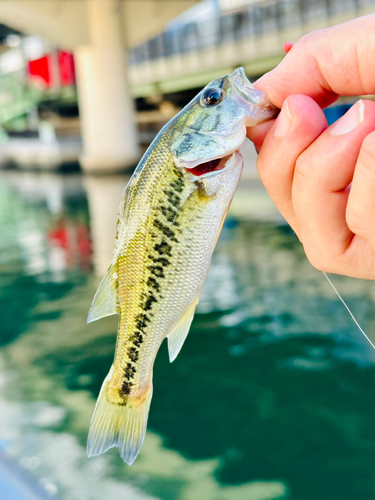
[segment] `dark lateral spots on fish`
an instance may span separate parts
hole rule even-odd
[[[132,383],[126,380],[123,383],[119,392],[120,396],[121,396],[124,398],[129,395],[131,391]]]
[[[168,222],[174,222],[178,215],[178,212],[171,206],[167,206],[167,207],[163,205],[163,206],[160,207],[161,214],[162,213]]]
[[[140,331],[135,331],[131,337],[130,336],[130,341],[132,342],[135,347],[138,347],[142,344],[143,340],[143,336]]]
[[[173,181],[170,185],[173,189],[179,193],[180,193],[183,191],[184,185],[184,181],[182,177],[183,176],[179,176],[175,181]]]
[[[170,228],[159,221],[158,219],[154,219],[153,224],[156,227],[168,238],[175,242],[179,242],[178,241],[175,236],[175,232],[170,229]]]
[[[136,327],[138,331],[139,330],[143,333],[145,333],[144,330],[147,326],[147,322],[148,324],[150,321],[149,317],[145,314],[143,313],[141,313],[137,315],[135,319],[136,323]]]
[[[139,357],[139,352],[136,347],[133,347],[133,346],[128,349],[128,356],[131,361],[135,363],[136,362],[138,361]]]
[[[164,278],[164,272],[162,267],[160,266],[148,266],[148,268],[151,272],[151,273],[160,278]]]
[[[171,256],[171,252],[172,248],[166,241],[162,241],[160,244],[156,244],[154,247],[155,251],[159,253],[160,255],[164,255]]]
[[[163,257],[161,257],[154,259],[155,264],[156,263],[160,263],[163,267],[168,267],[166,266],[170,265],[170,261],[167,261],[169,260]]]
[[[151,255],[150,255],[147,257],[155,263],[158,263],[165,267],[169,265],[170,265],[170,261],[164,257],[155,257]]]
[[[150,276],[148,279],[147,284],[150,287],[154,289],[158,292],[160,291],[160,286],[156,279]]]
[[[143,305],[143,310],[147,311],[151,309],[153,304],[153,303],[157,302],[157,300],[153,294],[151,292],[145,301]]]
[[[172,190],[164,190],[164,192],[167,196],[169,203],[175,207],[176,208],[180,208],[181,198],[181,197]]]
[[[136,372],[136,370],[134,366],[130,363],[127,363],[127,364],[124,370],[124,375],[125,379],[129,381],[129,380],[133,379]]]

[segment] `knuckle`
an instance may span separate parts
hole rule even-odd
[[[350,209],[351,210],[347,210],[346,217],[346,221],[349,229],[353,233],[363,238],[367,235],[366,221],[364,215],[365,215],[361,210],[357,203],[352,203]]]
[[[324,272],[332,272],[332,266],[331,266],[323,259],[320,256],[312,254],[311,252],[306,252],[306,249],[305,252],[308,260],[313,267],[319,271]]]
[[[271,187],[274,183],[274,173],[270,163],[265,162],[261,160],[261,156],[260,154],[257,160],[257,170],[261,180],[265,187],[267,188]]]
[[[320,271],[329,272],[327,268],[330,268],[328,260],[326,255],[324,255],[324,251],[322,251],[315,246],[317,245],[312,245],[304,241],[302,236],[302,242],[306,256],[311,265],[316,269]]]
[[[257,161],[257,167],[258,173],[262,182],[268,193],[272,196],[277,196],[279,192],[280,180],[280,174],[278,170],[274,168],[274,163],[269,161],[263,161],[260,154]]]
[[[321,36],[322,30],[317,29],[310,32],[302,36],[295,45],[299,48],[303,48],[310,47],[318,42],[319,42]]]
[[[319,259],[312,255],[306,252],[306,255],[309,262],[314,268],[320,271],[322,271],[324,270],[324,266],[320,259]]]
[[[297,159],[295,165],[295,180],[302,183],[311,182],[315,178],[316,174],[316,169],[314,168],[314,164],[310,156],[304,151]]]
[[[366,169],[370,170],[372,174],[375,173],[375,132],[372,132],[365,137],[362,143],[361,151],[360,153],[362,166]]]
[[[342,256],[338,254],[334,251],[329,249],[329,245],[319,245],[314,242],[312,243],[311,241],[307,242],[302,240],[302,242],[306,256],[309,262],[313,267],[319,271],[329,273],[335,273],[339,272],[341,260]]]
[[[350,230],[356,235],[369,241],[374,239],[373,234],[374,227],[373,218],[372,201],[373,196],[371,188],[375,182],[375,132],[371,132],[363,141],[359,157],[358,175],[361,179],[356,188],[354,188],[350,194],[346,214],[346,222]]]
[[[257,158],[256,163],[257,170],[263,182],[263,179],[267,179],[269,175],[269,166],[266,161],[263,161],[263,156],[261,151]]]

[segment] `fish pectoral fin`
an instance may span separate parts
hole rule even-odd
[[[170,363],[174,361],[180,351],[185,340],[187,336],[194,316],[195,310],[199,299],[199,295],[196,300],[194,300],[178,323],[172,331],[168,336],[168,347]]]
[[[111,265],[99,286],[95,295],[88,315],[87,322],[88,323],[92,322],[104,317],[118,313],[117,304],[115,280],[114,276],[116,272],[113,265]]]
[[[149,385],[142,398],[136,397],[129,395],[123,403],[115,400],[111,397],[109,386],[113,370],[111,370],[104,381],[96,405],[93,416],[91,421],[87,447],[87,452],[89,457],[95,456],[103,453],[113,447],[117,446],[124,461],[130,465],[134,462],[142,446],[145,437],[148,417],[152,394],[152,384]]]

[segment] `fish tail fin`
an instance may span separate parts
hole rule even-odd
[[[101,454],[113,447],[117,446],[124,461],[131,465],[136,458],[142,446],[145,437],[149,410],[152,396],[152,382],[142,397],[128,395],[124,400],[116,390],[117,394],[113,394],[113,389],[109,387],[113,369],[111,369],[104,382],[98,398],[92,419],[88,438],[87,451],[89,457]]]

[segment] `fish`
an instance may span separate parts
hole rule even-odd
[[[90,425],[87,448],[89,457],[98,455],[117,445],[124,461],[131,465],[139,453],[145,437],[152,392],[152,378],[154,361],[163,340],[168,339],[169,358],[171,362],[176,358],[187,336],[210,264],[211,258],[243,169],[243,159],[239,149],[246,138],[246,128],[275,117],[277,112],[262,92],[251,85],[242,68],[238,68],[233,73],[213,80],[159,132],[139,163],[124,191],[118,214],[115,245],[112,262],[96,293],[87,319],[88,323],[109,315],[119,314],[117,341],[113,363],[102,385]]]

